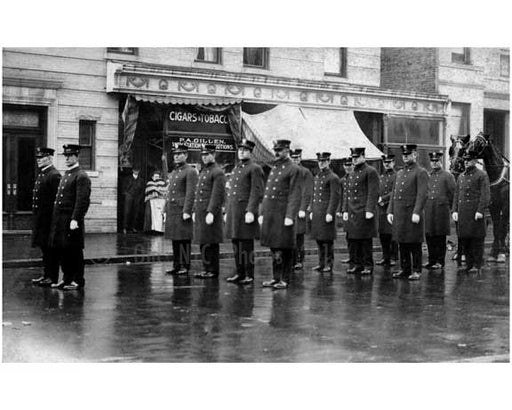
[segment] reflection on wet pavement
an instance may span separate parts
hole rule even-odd
[[[87,266],[86,271],[86,287],[84,291],[65,292],[32,286],[30,279],[37,276],[40,268],[3,269],[3,362],[400,362],[424,362],[457,361],[476,358],[503,361],[509,361],[509,271],[507,266],[486,268],[481,275],[460,274],[451,266],[443,273],[425,272],[420,281],[415,283],[392,279],[390,273],[378,267],[373,277],[354,277],[345,273],[345,266],[337,262],[333,275],[312,273],[313,257],[303,272],[296,272],[288,290],[278,291],[260,288],[260,282],[271,277],[269,258],[257,259],[255,285],[247,287],[226,283],[224,279],[232,273],[233,260],[221,260],[222,277],[216,282],[190,277],[172,277],[165,275],[168,263],[103,265]]]

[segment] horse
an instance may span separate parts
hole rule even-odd
[[[494,239],[491,251],[490,256],[487,260],[503,263],[507,260],[505,256],[509,251],[506,241],[509,230],[509,168],[510,162],[497,148],[492,142],[491,136],[480,132],[465,145],[464,149],[468,151],[472,151],[476,153],[478,157],[483,159],[485,169],[489,177],[491,194],[491,200],[489,208],[493,225],[493,229]]]
[[[459,175],[464,171],[464,165],[463,156],[466,150],[465,146],[469,143],[470,137],[469,133],[468,135],[450,136],[452,144],[449,149],[450,165],[450,171],[454,176],[457,181]]]

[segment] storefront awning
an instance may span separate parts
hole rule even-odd
[[[303,148],[302,159],[316,159],[316,152],[332,152],[332,160],[350,156],[350,147],[366,147],[366,159],[378,159],[383,153],[368,139],[359,126],[352,111],[331,110],[308,108],[303,108],[292,106],[280,105],[270,110],[259,114],[252,115],[242,112],[243,126],[246,134],[252,134],[262,148],[272,155],[273,141],[277,139],[288,139],[292,141],[292,148]]]
[[[139,94],[130,95],[138,101],[162,104],[187,105],[230,105],[237,104],[241,103],[242,99],[224,98],[220,97],[210,98],[196,98],[182,97],[166,96],[151,95]]]

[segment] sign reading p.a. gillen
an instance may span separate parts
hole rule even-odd
[[[190,151],[201,151],[202,146],[205,144],[212,144],[216,146],[216,151],[227,152],[232,152],[236,151],[234,140],[231,136],[221,137],[202,136],[198,136],[170,135],[169,140],[173,146],[176,144],[183,144],[187,146]]]

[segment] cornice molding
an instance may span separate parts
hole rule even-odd
[[[62,88],[62,82],[50,80],[36,79],[25,78],[7,77],[3,77],[2,82],[2,86],[12,86],[29,88],[50,89],[58,89]]]

